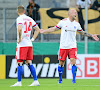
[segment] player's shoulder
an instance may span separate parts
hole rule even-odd
[[[19,15],[16,20],[17,20],[21,19]]]
[[[68,19],[69,18],[66,18],[62,19],[62,21],[67,21]]]
[[[19,21],[17,20],[22,20],[24,18],[22,16],[18,16],[16,20]]]
[[[77,24],[79,24],[79,22],[75,20],[74,22]]]
[[[65,19],[60,20],[60,23],[64,23],[64,22],[68,21],[68,18],[63,18]]]
[[[80,25],[81,24],[77,21],[75,21],[75,25],[79,27]]]
[[[26,18],[31,19],[32,19],[32,18],[26,15]]]
[[[29,19],[31,21],[35,21],[31,18],[32,17],[26,16],[28,20]]]
[[[84,2],[82,0],[78,0],[78,1],[76,2],[80,4]]]

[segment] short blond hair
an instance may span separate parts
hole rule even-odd
[[[25,10],[23,5],[21,5],[17,7],[18,14],[19,13],[24,13]]]

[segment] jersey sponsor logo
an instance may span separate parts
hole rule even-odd
[[[65,30],[65,32],[69,31],[74,32],[76,31],[70,30]]]

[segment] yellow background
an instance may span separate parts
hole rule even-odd
[[[6,75],[5,76],[6,70],[6,56],[4,55],[0,55],[0,79],[5,79]]]
[[[56,26],[60,20],[56,18],[52,18],[48,16],[46,12],[47,12],[47,10],[51,9],[49,8],[41,8],[40,11],[42,22],[42,28],[44,29],[48,29],[48,26]],[[100,34],[100,20],[99,22],[88,24],[88,33],[95,34]],[[88,12],[88,20],[94,19],[98,17],[99,17],[99,12],[91,9],[89,9]],[[69,17],[68,16],[68,11],[62,10],[57,11],[53,12],[55,15],[64,17],[65,18]],[[58,31],[52,32],[54,34],[60,34],[61,31],[59,29]],[[83,18],[85,21],[85,10],[82,10]],[[78,17],[77,20],[78,22]]]

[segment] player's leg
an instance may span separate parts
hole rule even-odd
[[[65,61],[63,61],[59,60],[58,70],[59,74],[59,82],[57,83],[62,83],[62,76],[63,74]]]
[[[40,85],[37,79],[36,72],[35,68],[32,63],[32,60],[26,60],[26,64],[27,64],[33,77],[34,81],[31,85],[28,86],[40,86]]]
[[[74,58],[70,58],[70,60],[72,67],[72,72],[73,78],[72,83],[76,83],[76,79],[75,81],[77,69],[76,63],[76,59]]]
[[[75,80],[76,76],[77,68],[76,64],[77,54],[77,49],[76,48],[72,48],[69,52],[70,64],[71,62],[72,68],[72,74],[73,78],[72,83],[76,83],[76,78]]]
[[[16,82],[13,86],[12,84],[11,87],[16,86],[22,86],[22,85],[21,81],[23,72],[23,68],[22,63],[23,65],[23,60],[16,60],[20,62],[16,62],[18,63],[17,70],[17,84]]]
[[[34,66],[33,65],[31,60],[26,60],[26,64],[27,64],[29,68],[34,80],[37,80],[36,71]]]
[[[62,76],[63,74],[65,61],[68,54],[66,51],[66,49],[60,49],[59,52],[58,60],[59,60],[58,70],[59,76],[59,82],[57,83],[62,83]]]
[[[16,50],[16,57],[18,65],[17,70],[17,83],[16,83],[13,85],[11,86],[22,86],[21,81],[23,72],[23,68],[22,63],[23,65],[23,60],[27,59],[26,58],[27,50],[27,48],[23,47],[18,47]]]
[[[37,79],[36,72],[35,68],[32,63],[33,57],[33,48],[31,47],[29,47],[28,50],[26,63],[28,66],[33,77],[34,81],[30,86],[39,86],[40,85]]]
[[[18,82],[21,82],[23,72],[23,68],[22,63],[18,63],[17,71],[18,77],[17,78]]]

